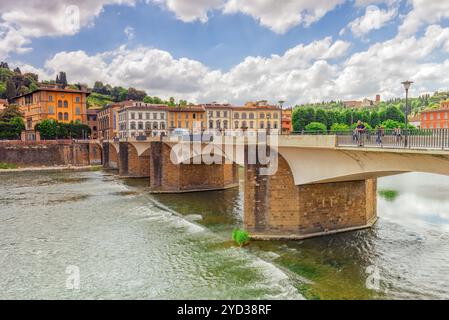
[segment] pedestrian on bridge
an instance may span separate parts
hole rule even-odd
[[[363,124],[361,120],[358,120],[356,130],[357,134],[357,138],[358,144],[359,146],[363,146],[363,134],[365,133],[366,129],[365,125]]]
[[[377,134],[376,143],[381,146],[382,146],[382,139],[384,135],[384,129],[382,125],[381,125],[377,127],[376,136]]]

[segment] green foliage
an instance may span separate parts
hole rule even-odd
[[[96,109],[101,108],[109,104],[113,103],[113,99],[111,96],[98,93],[94,92],[93,92],[88,96],[87,100],[88,108],[91,109]]]
[[[235,229],[232,233],[232,238],[235,242],[237,245],[242,246],[248,243],[249,241],[249,235],[247,231],[239,229]]]
[[[19,167],[15,164],[13,164],[0,162],[0,169],[16,169]]]
[[[318,122],[312,122],[305,127],[306,132],[315,132],[326,133],[327,131],[327,127],[325,124]]]
[[[15,140],[20,138],[20,134],[25,128],[24,121],[23,123],[22,115],[17,105],[8,105],[4,110],[0,112],[0,141],[5,139],[10,140]]]
[[[81,139],[86,137],[90,132],[89,126],[77,122],[65,123],[61,123],[56,121],[52,119],[46,119],[37,125],[35,129],[40,132],[41,138],[46,140],[61,139]]]
[[[382,122],[382,127],[384,127],[386,129],[394,129],[399,127],[400,128],[405,128],[405,124],[401,122],[396,121],[391,119],[389,119]]]
[[[350,129],[348,125],[343,123],[334,123],[331,127],[331,132],[335,133],[338,132],[342,132],[349,131]]]
[[[378,192],[381,197],[390,202],[392,202],[398,197],[399,193],[398,191],[394,190],[381,190]]]

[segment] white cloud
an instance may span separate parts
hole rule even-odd
[[[401,35],[406,36],[413,34],[421,27],[426,24],[432,24],[437,23],[444,19],[449,19],[449,1],[445,0],[409,0],[409,2],[412,6],[412,10],[407,14],[403,23],[400,27],[400,31]]]
[[[382,28],[386,24],[398,15],[398,11],[395,7],[387,10],[383,10],[376,6],[371,5],[367,7],[364,15],[356,19],[349,24],[348,27],[356,37],[362,37],[367,34],[373,30],[377,30]]]
[[[136,0],[80,0],[74,1],[64,0],[58,1],[36,0],[32,1],[22,0],[2,0],[0,3],[0,59],[6,58],[10,52],[15,52],[22,53],[31,50],[27,45],[30,43],[32,38],[47,36],[55,36],[72,35],[77,33],[81,27],[91,25],[95,17],[99,15],[105,5],[114,4],[120,4],[133,5]]]
[[[208,19],[208,13],[212,10],[220,10],[226,14],[242,13],[250,16],[259,21],[261,25],[265,26],[277,33],[284,33],[293,27],[301,24],[307,26],[319,20],[328,12],[332,10],[338,5],[347,0],[284,0],[280,1],[276,0],[194,0],[190,1],[178,0],[146,0],[162,4],[169,10],[175,13],[178,19],[186,22],[190,22],[198,20],[205,23]]]

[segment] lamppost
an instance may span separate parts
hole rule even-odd
[[[409,146],[408,145],[408,94],[411,84],[413,84],[413,82],[411,81],[406,81],[402,82],[403,85],[406,93],[405,112],[405,130],[406,128],[405,137],[405,147]]]
[[[281,109],[280,120],[280,132],[282,136],[283,133],[283,105],[285,102],[286,101],[281,100],[277,102],[279,103]]]

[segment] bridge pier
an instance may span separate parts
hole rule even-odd
[[[245,165],[245,187],[244,220],[245,227],[254,239],[300,239],[341,232],[367,228],[373,225],[377,217],[376,209],[377,193],[377,179],[372,179],[344,182],[302,185],[296,186],[288,163],[279,154],[278,170],[276,174],[271,176],[259,176],[260,165]]]
[[[210,165],[204,164],[175,164],[170,160],[171,146],[162,142],[152,142],[150,149],[150,188],[153,193],[180,193],[201,191],[220,190],[238,186],[239,181],[238,172],[238,165],[234,164],[214,164]]]
[[[142,178],[146,178],[150,177],[150,154],[152,150],[148,149],[139,156],[137,149],[130,143],[126,142],[120,142],[119,153],[119,159],[118,164],[119,174],[121,177]]]
[[[103,150],[103,167],[106,169],[118,169],[118,163],[119,161],[117,152],[115,148],[112,144],[108,142],[104,142],[102,150]]]

